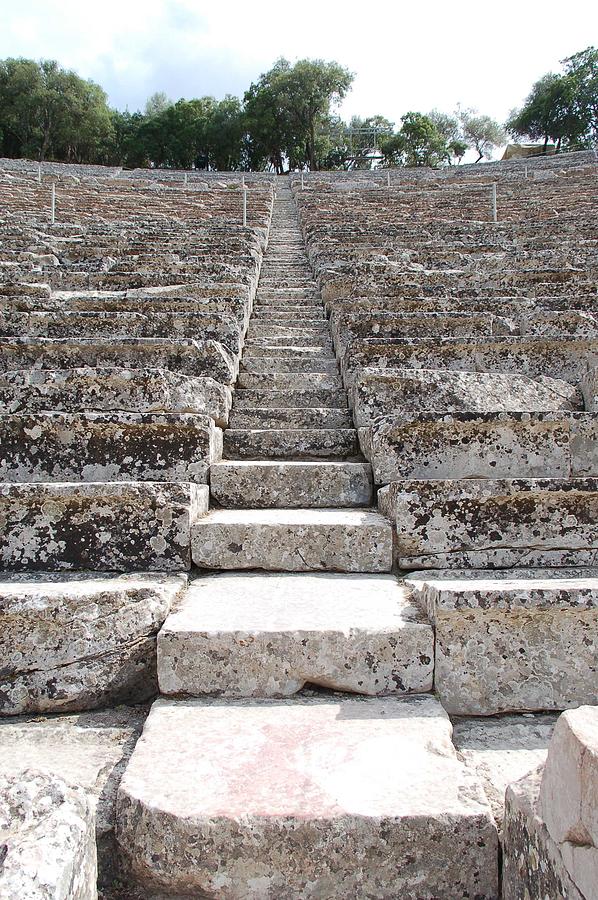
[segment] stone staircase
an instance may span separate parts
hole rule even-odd
[[[243,354],[222,461],[211,466],[211,509],[192,526],[192,562],[203,571],[166,621],[158,637],[158,675],[161,697],[154,705],[118,791],[117,835],[125,869],[147,896],[243,898],[424,897],[497,897],[497,832],[481,783],[458,758],[451,740],[451,723],[432,691],[434,640],[431,626],[392,574],[392,524],[374,509],[372,470],[361,456],[322,303],[307,260],[291,194],[285,186],[277,191],[270,237]]]

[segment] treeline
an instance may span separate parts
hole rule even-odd
[[[221,100],[210,97],[173,102],[162,92],[149,97],[143,112],[129,113],[110,108],[104,90],[98,85],[60,67],[57,62],[10,58],[0,62],[0,156],[136,167],[146,166],[222,170],[285,170],[370,167],[375,159],[379,165],[438,166],[459,162],[470,147],[479,159],[490,158],[494,149],[506,141],[508,136],[543,143],[545,151],[552,141],[557,151],[595,147],[598,136],[598,52],[593,46],[563,61],[561,74],[548,73],[534,85],[522,109],[513,111],[504,127],[485,114],[461,109],[456,114],[407,112],[398,125],[379,115],[343,122],[334,112],[351,88],[354,75],[337,63],[304,59],[292,65],[282,58],[246,90],[243,100],[230,95]]]

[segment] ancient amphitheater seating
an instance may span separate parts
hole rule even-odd
[[[17,896],[37,875],[39,857],[54,861],[48,878],[74,900],[143,900],[174,897],[504,899],[593,896],[598,848],[590,800],[598,791],[594,718],[598,702],[598,236],[594,153],[577,153],[543,159],[451,168],[291,175],[132,170],[43,163],[0,159],[4,201],[0,223],[0,568],[0,891]],[[497,223],[490,204],[497,184]]]

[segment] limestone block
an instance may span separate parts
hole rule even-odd
[[[369,426],[378,416],[405,413],[443,412],[447,413],[466,412],[545,412],[580,409],[582,404],[581,397],[576,388],[566,382],[548,378],[533,380],[525,375],[424,369],[380,369],[366,368],[361,371],[351,392],[355,421],[358,427]]]
[[[233,407],[230,416],[229,425],[231,429],[241,430],[274,428],[281,429],[302,429],[317,428],[326,429],[353,428],[353,421],[350,410],[341,408],[337,409],[322,407],[313,409],[307,408],[277,408],[273,409],[263,408],[251,409],[241,407]]]
[[[598,368],[594,368],[582,379],[581,388],[584,400],[585,408],[590,411],[594,412],[598,412]]]
[[[436,480],[414,480],[391,483],[377,492],[380,511],[392,520],[396,527],[396,554],[399,567],[407,569],[444,568],[509,568],[519,564],[538,567],[598,565],[598,478],[573,478],[569,479]]]
[[[140,733],[147,713],[147,706],[121,707],[72,715],[23,717],[1,720],[0,725],[0,768],[5,776],[19,776],[23,769],[33,769],[65,780],[72,786],[84,792],[93,812],[98,860],[98,877],[100,885],[110,885],[117,873],[114,834],[116,793],[122,774]]]
[[[254,460],[248,461],[231,461],[227,460],[212,465],[210,472],[210,494],[220,506],[227,508],[324,508],[328,507],[339,508],[372,505],[372,484],[371,469],[368,464],[342,461],[308,462],[289,461],[279,462]]]
[[[258,509],[240,510],[214,509],[203,519],[198,520],[192,531],[192,561],[201,568],[218,569],[249,569],[258,568],[273,571],[389,572],[392,560],[392,530],[384,518],[371,510],[325,509]]]
[[[592,895],[582,895],[569,875],[558,846],[551,838],[538,813],[537,805],[542,771],[542,766],[506,788],[505,813],[503,833],[503,900],[543,900],[555,898],[565,898],[569,900],[588,900]]]
[[[343,386],[341,377],[337,375],[283,372],[279,373],[259,374],[240,372],[238,380],[237,387],[242,389],[287,391],[304,390],[319,391],[323,390],[336,391],[341,390]]]
[[[27,768],[16,776],[0,775],[0,833],[2,841],[2,865],[0,869],[0,899],[7,900],[22,898],[29,900],[96,900],[97,860],[92,812],[84,792],[70,786],[60,778]]]
[[[506,572],[480,571],[435,571],[414,573],[406,580],[421,606],[425,609],[435,629],[435,690],[448,713],[456,715],[492,715],[513,711],[557,710],[583,703],[598,703],[598,570],[543,570],[526,569]]]
[[[107,481],[132,481],[207,482],[210,465],[222,457],[222,433],[207,416],[184,414],[94,413],[54,413],[0,415],[0,481],[22,482]]]
[[[48,484],[0,484],[0,562],[4,568],[21,571],[25,569],[58,571],[77,569],[124,571],[140,570],[180,572],[190,568],[190,531],[192,524],[207,512],[210,492],[206,485],[147,482],[95,483],[75,482]]]
[[[505,373],[525,375],[533,379],[543,376],[563,380],[577,386],[588,370],[598,364],[598,338],[584,340],[566,337],[541,338],[517,336],[501,336],[489,338],[442,338],[435,340],[418,339],[358,340],[350,345],[341,364],[346,386],[352,385],[362,369],[367,367],[386,368],[442,369],[475,372]]]
[[[478,783],[458,760],[450,740],[451,726],[440,705],[430,695],[399,699],[294,699],[290,701],[156,701],[118,790],[117,835],[123,860],[135,878],[149,889],[172,893],[228,898],[389,896],[405,898],[475,896],[482,900],[497,897],[497,839],[489,808]]]
[[[229,429],[225,431],[223,441],[225,457],[232,460],[249,459],[290,459],[305,460],[321,458],[330,459],[341,459],[354,458],[359,455],[359,447],[356,429],[351,428],[275,429],[264,428],[247,430]]]
[[[132,338],[103,339],[83,338],[6,338],[0,339],[0,371],[31,368],[46,369],[69,369],[83,367],[156,368],[163,368],[191,376],[206,376],[226,385],[233,384],[237,373],[238,364],[230,352],[220,344],[213,340],[200,341],[188,339]]]
[[[542,817],[553,840],[560,845],[566,842],[580,848],[593,849],[594,854],[586,854],[590,863],[590,856],[594,857],[593,871],[597,877],[594,884],[598,891],[598,707],[582,706],[577,709],[568,710],[559,718],[550,747],[541,785],[539,806]],[[576,882],[575,872],[570,869],[572,876]],[[574,848],[570,848],[569,853],[574,854]]]
[[[88,709],[125,702],[141,702],[156,693],[156,635],[176,599],[186,587],[186,577],[142,574],[116,576],[85,574],[4,575],[0,583],[0,653],[3,663],[0,679],[0,716]]]
[[[509,785],[534,771],[545,762],[549,744],[558,716],[551,713],[521,714],[484,718],[476,717],[453,718],[453,742],[460,758],[481,782],[492,809],[500,836],[502,832],[506,790]]]
[[[161,694],[220,695],[235,697],[291,696],[308,682],[336,690],[367,694],[420,692],[432,689],[433,635],[430,625],[409,601],[404,587],[391,575],[321,575],[223,574],[196,579],[180,605],[166,620],[158,638],[158,669]]]
[[[343,388],[321,388],[306,386],[287,389],[258,389],[240,389],[237,384],[235,395],[235,409],[253,410],[258,408],[267,409],[276,409],[282,407],[311,408],[347,408],[347,394]]]
[[[226,425],[232,401],[231,389],[208,377],[191,377],[165,369],[139,368],[96,368],[86,367],[70,369],[30,369],[0,372],[0,410],[4,413],[56,411],[75,412],[86,410],[102,412],[115,411],[147,413],[162,412],[197,413],[209,415],[219,425]]]

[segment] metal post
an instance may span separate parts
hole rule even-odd
[[[56,202],[56,189],[55,182],[53,182],[51,192],[51,225],[55,224]]]
[[[304,189],[304,174],[305,173],[301,172],[301,189]]]
[[[184,174],[184,186],[186,187],[188,183],[188,176],[186,172]]]
[[[495,224],[498,221],[497,216],[497,184],[493,182],[492,187],[492,220]]]
[[[528,168],[527,163],[524,168],[525,176],[526,180],[528,177]]]
[[[243,226],[247,226],[247,190],[245,187],[243,190]]]
[[[242,178],[242,187],[245,191],[245,177],[243,173]]]
[[[391,178],[390,169],[387,173],[387,185],[390,190],[391,184]]]
[[[38,183],[41,183],[42,180],[41,163],[38,163],[38,168],[37,179]]]

